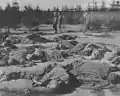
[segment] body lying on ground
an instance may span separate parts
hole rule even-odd
[[[35,79],[34,77],[33,82],[35,85],[45,86],[49,88],[55,88],[59,85],[63,83],[67,84],[70,77],[69,76],[65,69],[61,66],[59,65],[54,65],[56,66],[52,67],[50,71],[45,73],[46,74],[42,77],[43,78],[39,80],[38,78],[40,77],[36,78]]]
[[[82,57],[85,59],[90,59],[88,60],[97,59],[102,59],[106,51],[108,51],[105,46],[103,46],[99,44],[96,44],[92,43],[94,44],[91,43],[89,44],[85,47],[83,51],[83,55],[86,55]]]
[[[64,50],[71,49],[74,47],[71,43],[72,42],[70,42],[63,40],[61,41],[59,41],[56,47],[56,49],[60,50]]]
[[[61,12],[57,12],[54,14],[53,21],[53,28],[55,31],[55,33],[60,33],[61,31],[61,27],[63,16]]]
[[[32,54],[28,54],[27,57],[28,60],[41,60],[41,62],[49,61],[50,59],[50,58],[46,51],[39,48],[35,48],[34,52]]]
[[[83,86],[80,87],[82,87],[92,89],[98,89],[109,87],[109,85],[113,84],[114,83],[110,81],[115,81],[115,79],[117,83],[120,79],[120,77],[118,74],[119,79],[116,80],[116,74],[113,74],[112,71],[113,68],[108,66],[101,63],[90,62],[86,61],[88,62],[79,61],[75,61],[68,66],[70,66],[72,70],[70,70],[70,74],[71,72],[80,82]],[[118,70],[120,69],[115,69]],[[111,78],[112,77],[114,78]]]
[[[72,78],[70,74],[71,74],[78,80],[81,85],[80,87],[82,88],[84,85],[84,88],[95,89],[99,89],[108,87],[114,82],[110,82],[113,81],[118,80],[116,82],[120,83],[119,80],[120,82],[120,78],[119,74],[118,77],[115,75],[117,74],[113,74],[111,68],[112,70],[112,68],[108,66],[101,63],[89,62],[84,62],[81,60],[77,60],[79,61],[75,61],[67,65],[63,66],[57,65],[57,64],[48,71],[50,72],[45,73],[42,78],[38,80],[36,79],[33,80],[35,84],[40,85],[38,86],[43,86],[51,88],[55,88],[61,84],[61,83],[68,84],[69,84],[69,80]],[[117,72],[120,69],[116,69]],[[117,79],[115,78],[117,77]],[[112,77],[114,78],[111,78]]]
[[[116,50],[111,51],[113,52],[106,52],[106,55],[105,53],[104,57],[101,61],[101,63],[104,63],[109,65],[110,66],[119,66],[120,62],[120,56],[118,55],[118,51]]]

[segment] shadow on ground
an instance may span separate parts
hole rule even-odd
[[[64,94],[73,93],[71,92],[75,91],[76,88],[80,86],[80,84],[78,80],[77,81],[75,77],[74,77],[70,80],[69,84],[65,85],[64,84],[59,87],[58,89],[54,90],[54,93],[59,94]]]

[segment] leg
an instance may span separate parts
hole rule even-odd
[[[59,26],[59,30],[61,34],[61,27],[62,29],[61,24],[60,22]]]
[[[57,26],[56,29],[57,27],[57,32],[60,33],[60,27],[59,22],[56,26]]]
[[[57,25],[55,24],[53,24],[53,28],[55,31],[56,34],[57,32]]]

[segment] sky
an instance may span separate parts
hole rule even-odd
[[[27,4],[31,4],[34,8],[37,4],[38,6],[39,4],[40,8],[45,9],[49,8],[53,8],[53,6],[59,6],[61,8],[62,5],[66,5],[67,4],[69,6],[75,6],[77,4],[81,4],[83,7],[88,6],[86,5],[94,0],[16,0],[20,3],[21,7],[22,7]],[[0,6],[3,6],[4,7],[7,2],[11,2],[14,0],[0,0]],[[100,2],[103,0],[97,0],[96,1]],[[107,2],[112,0],[105,0]]]

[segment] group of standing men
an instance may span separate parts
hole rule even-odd
[[[63,18],[63,13],[58,11],[54,13],[53,20],[53,27],[55,31],[55,33],[60,33],[61,31],[61,26]]]
[[[59,11],[55,11],[57,12],[54,12],[53,19],[53,28],[56,34],[57,33],[61,33],[62,29],[61,31],[62,27],[63,26],[61,26],[63,22],[63,17],[64,19],[63,15],[63,12]],[[83,14],[83,18],[85,19],[84,23],[86,31],[88,29],[89,31],[90,27],[89,29],[90,25],[89,27],[90,23],[89,25],[90,21],[90,12],[87,12]]]

